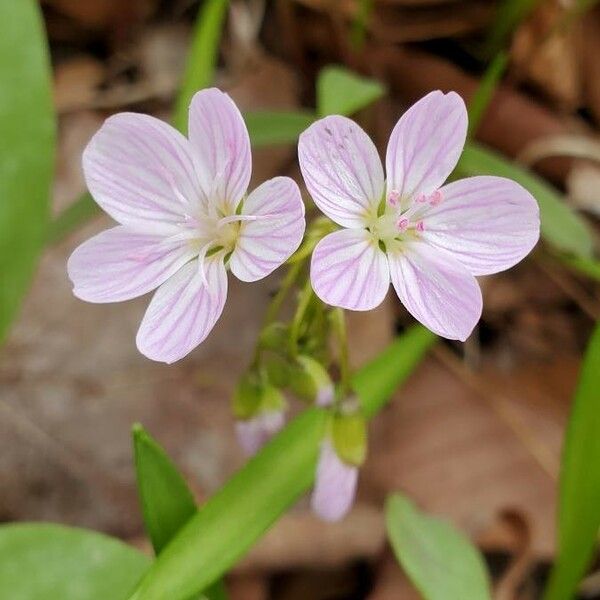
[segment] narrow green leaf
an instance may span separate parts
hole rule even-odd
[[[486,45],[489,56],[493,56],[505,47],[509,37],[519,24],[522,21],[529,15],[541,0],[503,0],[499,5],[497,11]]]
[[[491,62],[487,68],[475,93],[473,96],[469,106],[469,127],[468,132],[471,137],[475,134],[484,115],[492,99],[498,85],[507,68],[508,62],[508,54],[503,51],[499,51]]]
[[[600,525],[600,434],[600,325],[597,325],[587,348],[565,435],[562,458],[559,492],[558,533],[558,557],[543,600],[566,600],[573,597],[578,583],[589,565],[597,544],[597,536]]]
[[[140,424],[135,424],[132,430],[137,482],[145,527],[157,555],[197,511],[195,500],[184,479],[163,449],[144,429]],[[202,598],[209,600],[226,600],[226,594],[222,582],[217,582],[203,593]]]
[[[364,108],[384,95],[386,89],[380,82],[362,77],[340,66],[330,66],[322,69],[318,77],[316,85],[317,99],[317,111],[320,116],[333,114],[350,115]]]
[[[95,532],[52,524],[40,523],[0,525],[0,598],[14,600],[125,600],[133,587],[150,565],[150,558],[117,540]]]
[[[161,554],[147,576],[143,580],[131,600],[185,600],[218,578],[232,566],[275,521],[313,482],[318,449],[326,423],[326,413],[314,407],[304,412],[294,420],[235,475],[226,485],[205,503]],[[425,343],[425,336],[415,327],[402,336],[380,355],[359,372],[354,380],[356,390],[368,415],[372,415],[385,404],[391,394],[408,376],[434,338]],[[403,348],[402,339],[407,339],[407,348]]]
[[[425,600],[490,600],[491,596],[487,571],[481,555],[478,550],[467,538],[448,523],[420,512],[409,499],[398,493],[389,497],[386,503],[386,527],[395,555],[413,584],[419,591]]]
[[[197,510],[195,500],[184,479],[164,451],[144,429],[137,423],[132,430],[137,483],[145,527],[157,556],[168,542]]]
[[[244,116],[249,133],[251,141],[253,147],[258,147],[272,145],[293,144],[297,143],[299,135],[317,118],[314,114],[307,112],[258,111],[256,112],[247,112]]]
[[[188,56],[186,68],[176,104],[173,120],[175,126],[182,132],[187,133],[188,109],[193,95],[199,90],[208,86],[213,82],[218,52],[226,11],[228,4],[228,0],[205,0],[197,18],[191,48]]]
[[[54,219],[49,223],[47,231],[46,241],[50,244],[58,243],[70,233],[101,212],[100,208],[95,202],[90,194],[86,192],[77,200],[72,204],[66,208]]]
[[[54,163],[55,118],[51,94],[51,73],[46,39],[38,3],[33,0],[0,0],[0,22],[5,23],[0,40],[0,130],[2,137],[0,152],[0,272],[2,276],[0,287],[0,341],[3,339],[27,289],[45,240]]]
[[[586,258],[592,256],[593,241],[591,231],[584,220],[564,202],[559,193],[550,185],[534,174],[522,167],[504,158],[500,155],[473,142],[468,142],[456,170],[464,175],[493,175],[507,177],[516,181],[525,187],[536,199],[540,205],[541,225],[541,233],[546,241],[560,251]]]

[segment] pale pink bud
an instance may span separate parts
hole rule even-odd
[[[238,442],[247,456],[252,456],[258,452],[276,433],[282,429],[285,423],[285,417],[283,411],[270,411],[260,413],[250,419],[244,420],[238,420],[235,425]]]
[[[311,506],[316,515],[326,521],[333,522],[341,520],[348,512],[353,504],[356,492],[358,476],[358,468],[350,465],[340,459],[330,440],[326,439],[322,445],[316,473],[316,479],[311,501]]]

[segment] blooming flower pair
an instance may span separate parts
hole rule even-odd
[[[250,141],[242,116],[230,98],[215,88],[197,92],[190,105],[188,139],[157,118],[129,112],[110,117],[87,146],[82,160],[86,182],[96,202],[120,224],[82,243],[72,254],[67,267],[77,297],[92,302],[114,302],[134,298],[155,290],[136,337],[139,351],[153,360],[171,363],[184,357],[207,337],[223,311],[227,293],[227,269],[245,283],[262,279],[286,261],[301,243],[305,229],[304,206],[297,183],[287,177],[274,177],[246,195],[251,173]],[[299,164],[309,192],[320,210],[342,228],[322,238],[313,252],[310,277],[315,293],[327,304],[354,310],[368,310],[381,304],[391,283],[408,312],[434,332],[450,339],[466,340],[481,316],[482,298],[475,276],[495,273],[511,267],[529,253],[539,238],[539,211],[534,198],[516,182],[500,177],[474,177],[443,184],[457,164],[467,136],[466,106],[457,94],[435,91],[420,100],[401,117],[390,136],[386,156],[387,180],[375,146],[358,124],[342,116],[329,116],[314,123],[299,137]],[[329,437],[323,441],[312,505],[318,514],[331,521],[340,518],[352,504],[359,468],[340,459]],[[283,424],[283,415],[267,415],[242,425],[240,436],[251,453]]]
[[[189,139],[155,117],[125,112],[109,118],[87,146],[82,161],[87,184],[97,203],[120,224],[83,243],[72,255],[67,266],[77,297],[92,302],[112,302],[130,299],[157,289],[144,316],[136,339],[139,350],[151,359],[171,363],[185,356],[206,338],[222,312],[227,294],[227,269],[244,282],[260,280],[281,265],[299,247],[305,228],[304,207],[297,184],[287,176],[270,179],[245,197],[251,174],[250,140],[242,116],[230,98],[215,88],[196,93],[189,110]],[[401,117],[391,134],[386,155],[387,182],[374,144],[358,125],[346,117],[330,116],[313,123],[299,138],[299,161],[308,190],[321,211],[343,228],[322,238],[312,255],[311,278],[315,293],[328,304],[354,310],[368,310],[382,303],[391,282],[408,312],[437,334],[465,341],[479,319],[482,308],[481,292],[475,277],[508,269],[527,255],[539,238],[538,204],[528,192],[512,180],[488,176],[467,178],[443,185],[457,163],[466,139],[467,112],[458,94],[433,92],[420,100]]]

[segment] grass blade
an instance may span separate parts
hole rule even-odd
[[[545,592],[544,600],[566,600],[573,597],[578,584],[590,563],[597,544],[597,536],[600,525],[600,434],[600,325],[597,325],[589,343],[584,360],[567,427],[563,448],[559,492],[558,533],[558,557]]]
[[[174,126],[184,133],[187,133],[188,107],[195,92],[212,84],[213,80],[224,21],[229,0],[205,0],[197,18],[191,48],[188,55],[186,68],[176,103],[173,119]]]

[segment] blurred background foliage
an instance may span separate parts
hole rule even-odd
[[[535,599],[600,598],[597,547],[600,507],[600,375],[598,221],[600,214],[600,9],[592,0],[85,0],[0,0],[0,333],[0,517],[3,521],[46,520],[101,530],[127,543],[84,530],[51,525],[6,525],[0,529],[0,599],[127,597],[150,564],[144,528],[160,558],[150,569],[136,598],[174,597],[163,590],[199,591],[228,571],[225,580],[204,592],[210,600],[316,599]],[[300,181],[294,147],[298,134],[316,118],[333,113],[351,115],[373,135],[381,151],[396,119],[408,105],[432,89],[457,90],[470,106],[470,138],[456,175],[496,174],[516,179],[536,196],[541,208],[543,239],[533,256],[513,271],[483,280],[484,313],[480,326],[464,346],[438,341],[418,327],[406,330],[411,321],[392,297],[379,311],[348,317],[353,366],[365,365],[353,379],[356,391],[373,420],[369,453],[356,509],[341,525],[322,525],[313,519],[302,501],[238,561],[310,483],[320,422],[315,412],[305,413],[267,452],[242,470],[207,504],[202,504],[243,462],[233,439],[228,403],[236,376],[245,368],[258,327],[256,316],[278,286],[274,276],[255,292],[236,284],[233,305],[208,344],[174,367],[150,364],[137,355],[132,338],[142,305],[90,307],[71,298],[64,262],[75,244],[107,224],[85,191],[80,168],[81,150],[106,116],[123,109],[150,112],[186,130],[187,104],[195,89],[216,84],[230,93],[243,110],[252,137],[256,179],[287,173]],[[139,419],[159,438],[182,471],[140,425],[134,429],[135,469],[128,439],[129,426]],[[190,523],[163,555],[161,550],[191,516]],[[413,373],[387,409],[389,395]]]

